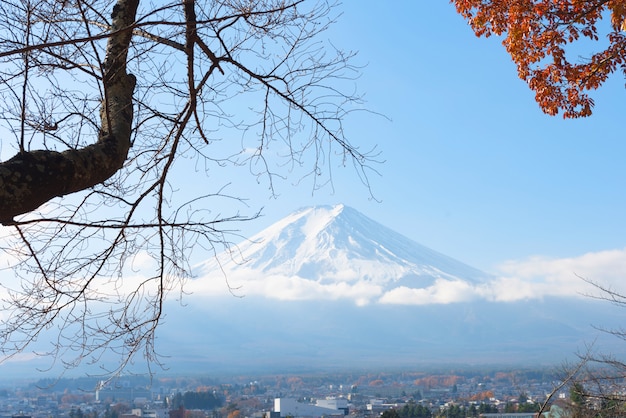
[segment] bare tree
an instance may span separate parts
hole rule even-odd
[[[0,92],[2,155],[16,154],[0,164],[0,221],[3,225],[2,259],[15,273],[17,281],[5,284],[0,346],[5,358],[25,349],[47,329],[54,328],[57,338],[45,354],[69,367],[86,362],[95,364],[103,353],[111,350],[121,355],[117,368],[103,372],[118,372],[138,353],[155,362],[155,329],[162,319],[165,297],[173,291],[182,293],[184,281],[191,274],[189,253],[195,248],[210,254],[231,249],[238,230],[233,222],[254,219],[257,214],[243,215],[239,212],[243,196],[229,196],[226,177],[240,166],[275,193],[275,181],[298,171],[317,188],[329,182],[333,162],[353,165],[365,185],[377,155],[354,147],[343,134],[344,117],[360,106],[360,98],[348,89],[358,70],[351,63],[352,54],[336,50],[319,37],[334,20],[335,6],[324,0],[189,0],[163,4],[140,0],[9,0],[0,4]],[[233,201],[233,213],[225,215],[211,209],[220,200]],[[152,270],[133,277],[133,267],[148,258]]]
[[[567,395],[560,405],[568,416],[573,418],[602,417],[621,417],[626,416],[626,359],[618,353],[605,353],[602,348],[591,344],[582,352],[577,354],[577,362],[565,362],[556,373],[558,382],[541,407],[540,413],[547,411],[555,400],[557,394],[562,393]],[[595,289],[597,293],[587,293],[587,297],[607,302],[621,308],[626,308],[626,295],[613,288],[580,276],[577,277],[589,284]],[[617,329],[595,326],[599,330],[621,340],[626,340],[626,332],[623,328]]]
[[[549,410],[552,404],[557,403],[567,416],[574,418],[599,417],[617,417],[626,416],[626,399],[624,383],[626,369],[625,364],[614,357],[600,354],[592,346],[587,348],[583,354],[579,354],[576,363],[565,363],[556,373],[560,381],[548,396],[539,413]],[[557,394],[566,395],[559,399],[555,398]]]

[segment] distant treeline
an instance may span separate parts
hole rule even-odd
[[[177,409],[181,407],[188,409],[201,409],[205,410],[214,409],[223,406],[223,399],[212,392],[208,391],[203,391],[197,392],[189,391],[182,394],[178,391],[169,401],[169,405],[171,409]]]
[[[467,418],[478,417],[482,414],[487,413],[498,413],[497,407],[489,404],[482,403],[478,405],[472,404],[468,407],[456,405],[450,405],[445,408],[439,409],[434,412],[427,407],[421,404],[413,402],[412,401],[400,408],[387,410],[382,413],[381,418]]]

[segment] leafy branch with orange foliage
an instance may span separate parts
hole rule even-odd
[[[526,81],[535,94],[536,100],[544,112],[550,115],[556,115],[562,111],[565,118],[590,117],[594,103],[588,92],[601,86],[614,71],[621,69],[626,75],[626,0],[503,0],[499,1],[485,0],[452,0],[457,10],[468,22],[478,37],[488,37],[492,35],[502,36],[504,45],[517,67],[519,77]],[[592,41],[599,47],[590,57],[582,59],[571,50],[585,40]],[[599,26],[607,29],[606,41],[600,42]]]

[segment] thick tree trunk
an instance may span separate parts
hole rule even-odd
[[[133,115],[132,98],[135,85],[135,76],[126,72],[127,53],[132,35],[131,27],[135,19],[139,0],[119,0],[113,9],[112,18],[111,36],[108,41],[104,66],[103,82],[105,95],[101,108],[101,127],[98,139],[95,143],[80,149],[73,149],[62,152],[41,150],[19,153],[9,160],[0,163],[0,223],[11,224],[15,216],[32,211],[53,198],[90,188],[107,180],[123,166],[129,150]]]

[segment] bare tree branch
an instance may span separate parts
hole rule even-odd
[[[0,120],[3,150],[13,149],[16,155],[0,164],[0,222],[6,232],[0,240],[0,252],[9,265],[12,280],[2,281],[0,293],[4,315],[0,323],[0,352],[7,358],[55,331],[46,349],[38,349],[53,363],[73,367],[86,363],[96,365],[106,374],[119,372],[137,356],[159,365],[155,334],[167,311],[166,301],[185,297],[184,282],[192,276],[195,257],[205,259],[223,251],[236,252],[236,242],[242,240],[237,223],[257,219],[260,210],[250,207],[240,182],[242,170],[275,197],[279,180],[310,181],[313,190],[331,183],[335,166],[351,165],[369,193],[369,176],[378,162],[375,150],[362,151],[344,134],[344,121],[363,105],[353,86],[360,69],[352,63],[355,53],[338,51],[320,35],[336,20],[335,5],[324,0],[265,0],[257,2],[230,0],[176,0],[156,7],[138,0],[39,0],[32,4],[9,1],[0,10]],[[110,352],[117,354],[118,362],[107,361]],[[233,208],[228,214],[218,208]]]

